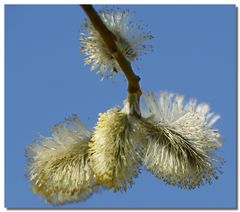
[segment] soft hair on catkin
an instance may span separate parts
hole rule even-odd
[[[209,112],[210,108],[206,103],[197,104],[196,100],[192,99],[186,104],[183,103],[184,97],[180,95],[164,92],[157,97],[152,93],[147,93],[145,96],[145,107],[140,108],[144,118],[142,121],[142,139],[146,139],[148,143],[146,150],[145,156],[143,161],[145,168],[152,172],[156,176],[162,179],[167,183],[181,187],[191,189],[205,183],[211,183],[212,177],[217,178],[217,171],[220,171],[220,163],[222,160],[213,155],[214,150],[221,146],[221,137],[218,131],[211,126],[219,119],[219,116]]]
[[[55,125],[51,130],[51,137],[48,138],[41,136],[36,140],[35,144],[29,145],[27,149],[28,165],[28,175],[31,182],[33,191],[37,194],[43,196],[46,200],[52,204],[62,204],[68,202],[78,201],[87,198],[95,189],[95,182],[89,160],[88,147],[88,143],[90,139],[91,133],[80,121],[76,114],[69,118],[68,118],[62,123]]]
[[[137,176],[139,171],[139,167],[141,163],[142,156],[141,151],[141,146],[137,144],[137,140],[135,138],[138,133],[133,131],[132,123],[134,122],[129,120],[130,118],[126,112],[118,108],[113,108],[102,114],[99,114],[99,117],[97,125],[93,134],[92,140],[90,143],[90,147],[91,159],[94,172],[97,182],[105,185],[109,188],[114,188],[115,191],[121,190],[125,190],[133,184],[133,179]]]
[[[143,27],[136,23],[130,21],[130,13],[127,11],[123,11],[118,8],[114,7],[113,10],[105,8],[99,11],[99,15],[101,19],[110,31],[115,35],[116,39],[116,44],[119,50],[126,58],[130,62],[134,61],[139,59],[140,55],[147,50],[151,49],[151,46],[143,43],[147,40],[152,39],[152,35],[143,31]],[[89,20],[85,20],[82,28],[86,30],[80,35],[81,46],[80,50],[84,55],[84,62],[91,66],[91,70],[95,71],[103,76],[108,77],[114,76],[117,72],[121,70],[118,63],[109,50],[105,43],[103,39],[97,31]]]

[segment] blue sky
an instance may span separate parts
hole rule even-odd
[[[154,51],[149,53],[132,67],[141,78],[141,86],[144,91],[169,91],[184,94],[187,99],[194,97],[200,102],[205,102],[209,103],[213,111],[221,115],[221,119],[215,125],[220,131],[224,139],[224,144],[218,154],[227,161],[223,168],[224,173],[210,185],[206,185],[192,191],[182,189],[167,185],[143,169],[132,188],[125,193],[115,193],[111,190],[105,190],[92,196],[84,202],[73,203],[58,207],[69,208],[230,208],[236,207],[236,7],[232,5],[207,6],[165,5],[142,6],[132,5],[122,5],[121,8],[126,8],[133,12],[133,19],[148,25],[147,29],[155,36],[151,42]],[[127,94],[127,83],[123,76],[118,76],[112,80],[107,80],[100,81],[101,77],[90,71],[89,66],[84,66],[83,56],[79,51],[79,36],[85,15],[79,6],[75,5],[67,6],[50,6],[6,5],[5,10],[5,177],[5,207],[12,208],[52,208],[45,201],[31,191],[25,172],[26,159],[24,155],[25,147],[33,141],[39,133],[49,136],[48,129],[73,113],[77,113],[84,124],[91,128],[96,124],[98,114],[116,105],[121,105]],[[103,6],[95,6],[97,10]]]

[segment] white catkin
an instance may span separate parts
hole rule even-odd
[[[41,195],[51,204],[65,204],[63,203],[83,200],[93,193],[96,188],[95,180],[89,160],[88,147],[88,143],[90,139],[91,133],[80,121],[76,114],[69,118],[68,118],[62,123],[55,125],[51,130],[51,137],[48,138],[43,136],[39,137],[34,144],[32,144],[27,147],[28,166],[28,176],[32,184],[32,188],[35,193]]]
[[[112,188],[116,191],[124,191],[133,184],[133,179],[138,175],[140,166],[142,161],[143,153],[143,149],[142,145],[138,141],[138,135],[140,133],[136,130],[135,123],[136,118],[130,114],[131,109],[128,107],[135,106],[132,98],[128,98],[125,102],[125,106],[123,110],[119,108],[113,108],[102,114],[99,114],[99,117],[97,125],[93,134],[92,140],[90,143],[91,160],[95,176],[98,183],[106,185],[108,188]]]
[[[219,116],[209,112],[210,108],[208,104],[204,103],[198,104],[196,100],[192,99],[187,104],[183,104],[184,98],[183,96],[165,92],[163,92],[157,97],[152,93],[145,94],[145,107],[141,108],[143,118],[141,122],[142,127],[142,139],[146,139],[148,142],[145,155],[143,162],[146,169],[150,171],[159,178],[163,179],[166,183],[179,186],[179,187],[192,189],[203,184],[212,182],[212,178],[217,178],[217,171],[221,172],[221,167],[222,159],[215,156],[213,151],[221,147],[222,141],[220,134],[217,130],[213,128],[213,124],[219,119]]]
[[[123,11],[117,8],[113,8],[112,10],[106,8],[98,12],[100,17],[109,30],[117,37],[116,43],[119,49],[126,58],[131,62],[138,60],[141,54],[152,48],[150,45],[144,44],[145,41],[152,39],[152,34],[144,32],[142,27],[138,23],[130,22],[130,13],[127,11]],[[91,70],[95,71],[104,77],[105,76],[110,77],[114,76],[117,72],[121,70],[117,62],[110,52],[99,33],[95,29],[91,23],[87,20],[83,23],[83,28],[86,31],[81,34],[80,38],[81,46],[80,50],[85,56],[84,60],[86,65],[87,64],[91,66]]]

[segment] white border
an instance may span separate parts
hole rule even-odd
[[[121,0],[117,2],[117,4],[234,4],[238,5],[238,1],[230,0],[218,0],[220,1],[212,0],[203,0],[199,1],[195,0],[150,0],[146,1],[132,0]],[[98,0],[85,0],[81,1],[77,0],[57,0],[59,1],[53,0],[37,0],[33,1],[27,0],[4,0],[0,1],[3,2],[0,4],[116,4],[116,1],[117,0],[104,0],[106,1]]]
[[[4,206],[4,201],[5,203],[4,196],[4,190],[5,192],[4,183],[4,174],[5,176],[4,167],[4,163],[5,159],[4,152],[5,152],[4,145],[5,140],[4,135],[4,129],[5,131],[4,124],[4,119],[5,121],[4,112],[4,85],[5,87],[4,81],[5,77],[4,79],[4,6],[2,5],[0,5],[0,45],[1,49],[0,54],[0,79],[0,108],[0,120],[1,118],[0,127],[0,134],[1,138],[0,140],[2,144],[1,148],[0,146],[1,151],[0,153],[3,158],[0,159],[1,160],[0,165],[0,170],[2,174],[0,176],[0,187],[2,192],[0,192],[0,198],[1,198],[0,202],[1,210]]]
[[[116,1],[117,0],[110,0],[106,1],[96,0],[81,1],[71,0],[65,1],[67,0],[58,0],[57,2],[53,0],[43,0],[39,1],[39,0],[34,1],[27,0],[23,1],[19,0],[2,0],[0,3],[0,45],[1,49],[0,54],[0,65],[1,69],[0,82],[0,111],[0,117],[2,120],[0,123],[0,133],[2,144],[1,153],[2,159],[0,163],[0,169],[3,174],[4,172],[4,85],[4,28],[4,5],[7,4],[81,4],[116,4]],[[119,4],[234,4],[239,8],[239,1],[222,0],[216,1],[218,0],[204,0],[200,1],[194,0],[187,0],[183,1],[179,0],[149,0],[146,2],[142,2],[135,0],[123,0],[117,2]],[[4,207],[4,175],[0,174],[0,186],[1,190],[0,195],[1,200],[0,201],[0,207],[1,211],[7,211]],[[238,74],[238,82],[240,82],[240,74]],[[240,57],[238,52],[238,56],[237,60],[240,61]],[[239,14],[238,16],[238,30],[239,28]],[[240,96],[239,89],[238,92],[238,100]],[[238,124],[238,132],[240,132],[240,127]],[[240,145],[238,144],[238,153],[240,148],[239,147]],[[172,210],[162,210],[165,211],[174,211]],[[240,116],[238,112],[238,121]],[[238,162],[238,171],[240,166]],[[206,211],[212,211],[210,210],[203,210]],[[33,211],[32,209],[27,211]],[[44,211],[50,211],[49,209]],[[146,211],[145,209],[140,211]],[[71,211],[69,210],[63,210],[66,211]],[[88,210],[82,210],[85,211],[90,211]],[[123,210],[126,211],[131,211],[129,210]],[[239,50],[239,44],[238,47]],[[239,195],[238,198],[239,201]],[[239,111],[239,106],[238,109]]]

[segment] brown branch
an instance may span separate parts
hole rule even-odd
[[[103,39],[109,50],[113,56],[114,56],[122,70],[126,77],[128,81],[128,92],[131,93],[138,93],[139,97],[141,96],[141,90],[139,85],[140,77],[136,75],[133,71],[129,62],[121,52],[118,48],[115,42],[117,38],[116,37],[105,25],[95,10],[91,5],[81,5],[81,6],[89,18],[95,28],[99,33]]]

